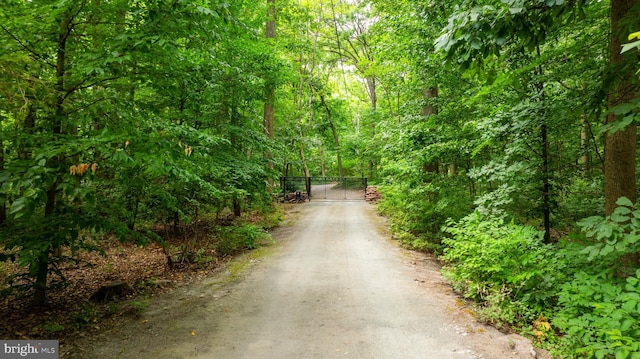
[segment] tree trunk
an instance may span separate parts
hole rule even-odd
[[[18,157],[22,159],[27,160],[31,159],[31,152],[33,144],[30,143],[28,138],[30,138],[33,133],[35,127],[36,119],[36,112],[35,107],[32,99],[28,104],[27,113],[24,120],[23,125],[23,133],[26,138],[20,142],[17,149]]]
[[[4,225],[6,220],[6,204],[7,203],[3,202],[0,205],[0,226]],[[1,173],[4,169],[4,146],[2,140],[0,140],[0,171]]]
[[[320,98],[321,102],[327,113],[329,125],[332,132],[332,134],[336,148],[337,156],[338,176],[343,178],[343,172],[341,156],[341,151],[339,137],[337,130],[333,122],[331,110],[325,100],[324,95],[320,94]]]
[[[425,117],[436,114],[435,106],[430,101],[438,97],[438,90],[437,86],[435,86],[427,89],[424,89],[422,93],[423,97],[426,102],[421,111],[421,115]]]
[[[366,81],[366,85],[367,93],[369,97],[372,107],[372,112],[376,113],[375,112],[377,108],[377,89],[376,78],[373,76],[367,76],[365,80]]]
[[[371,179],[375,177],[374,171],[375,167],[375,163],[373,159],[370,159],[368,162],[368,168],[369,178]]]
[[[426,118],[437,113],[436,109],[431,101],[438,97],[438,89],[436,85],[432,87],[422,91],[423,98],[426,102],[421,111],[421,115]],[[424,163],[422,167],[423,172],[428,173],[439,173],[439,162],[437,159],[433,159],[430,163]]]
[[[636,148],[637,126],[632,124],[622,131],[607,134],[605,140],[605,160],[604,164],[605,192],[605,211],[607,215],[612,213],[616,206],[616,201],[621,197],[626,197],[634,203],[636,202],[636,185],[635,181],[636,161]],[[637,55],[631,51],[628,56],[621,55],[621,45],[626,39],[630,30],[637,31],[638,27],[638,9],[640,0],[611,0],[611,20],[610,65],[613,69],[625,69],[615,77],[620,79],[610,90],[608,96],[608,108],[611,109],[618,105],[628,102],[637,97],[638,87],[632,81],[635,75],[635,66],[623,66],[630,61],[637,63]],[[616,115],[610,112],[605,120],[609,124],[618,120]]]
[[[339,177],[343,177],[343,171],[340,146],[338,134],[336,129],[335,126],[332,121],[329,122],[335,144],[337,149],[337,163],[338,175]]]
[[[58,45],[56,61],[56,100],[54,106],[54,111],[52,127],[52,133],[55,141],[62,133],[62,129],[64,113],[65,89],[66,57],[66,46],[68,37],[70,30],[71,19],[68,13],[65,13],[60,24],[58,39]],[[49,256],[50,251],[56,249],[55,238],[46,238],[51,242],[51,246],[43,246],[44,249],[39,253],[37,262],[30,264],[36,267],[35,271],[36,275],[34,286],[33,304],[36,306],[44,305],[46,301],[46,296]],[[55,211],[56,205],[57,190],[59,179],[57,178],[46,191],[47,199],[44,214],[45,219],[51,218]],[[54,236],[58,234],[55,228],[50,228],[49,236]],[[62,158],[58,158],[54,160],[59,163]]]
[[[325,155],[325,149],[323,144],[321,147],[321,154],[320,152],[321,158],[321,176],[324,177],[326,176],[326,172]]]
[[[310,172],[307,165],[305,155],[304,149],[303,136],[302,130],[303,129],[299,128],[299,142],[300,140],[299,147],[299,155],[301,163],[302,164],[305,177],[310,177]]]
[[[265,89],[264,118],[263,124],[266,137],[271,141],[274,139],[275,107],[275,82],[270,78],[266,80]],[[276,0],[267,0],[267,12],[266,35],[267,40],[276,38]],[[265,157],[268,162],[268,166],[271,170],[274,168],[273,157],[273,153],[270,151],[265,151]]]
[[[542,207],[544,231],[544,243],[551,243],[551,194],[550,171],[549,167],[550,157],[549,150],[548,129],[546,119],[545,86],[544,82],[534,82],[534,88],[537,93],[535,94],[541,103],[539,117],[541,122],[540,127],[541,154],[542,196]],[[538,66],[536,75],[542,79],[544,72],[542,66]],[[539,59],[541,56],[541,52],[539,44],[535,49]]]
[[[451,163],[449,164],[448,175],[452,177],[456,175],[457,173],[457,167],[455,163]]]
[[[542,204],[544,231],[544,239],[545,243],[551,243],[551,238],[550,234],[551,226],[551,219],[550,215],[551,209],[550,194],[551,190],[549,164],[549,146],[547,126],[543,116],[540,132],[542,149],[542,194],[543,204]]]
[[[241,207],[241,203],[240,199],[236,196],[234,194],[232,203],[234,218],[236,218],[241,217],[242,211]]]
[[[588,137],[587,126],[587,116],[583,113],[581,120],[580,144],[581,151],[580,164],[582,168],[583,177],[584,175],[585,177],[589,170],[589,158],[587,152]]]

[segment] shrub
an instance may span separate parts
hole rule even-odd
[[[552,323],[566,335],[564,341],[579,357],[597,358],[640,359],[640,272],[637,268],[637,253],[640,253],[640,210],[634,210],[632,204],[628,199],[623,198],[618,201],[618,206],[609,217],[590,217],[578,223],[586,234],[581,240],[587,242],[586,246],[575,246],[566,250],[570,254],[584,257],[587,261],[586,265],[581,265],[574,275],[560,288],[558,311]]]
[[[561,273],[559,266],[554,259],[552,246],[543,243],[541,232],[532,227],[517,225],[493,218],[484,218],[480,213],[476,212],[455,223],[450,220],[443,231],[451,236],[443,240],[445,247],[442,258],[446,263],[442,273],[452,282],[452,286],[466,297],[480,303],[485,316],[491,319],[494,324],[524,325],[533,321],[546,309],[555,303],[552,289],[556,284],[557,278],[555,273]]]
[[[640,358],[640,290],[640,270],[634,275],[623,280],[606,274],[589,274],[582,272],[575,275],[574,280],[565,284],[562,289],[559,299],[560,309],[553,320],[553,324],[565,333],[565,344],[573,348],[574,353],[581,357],[596,358],[614,358],[618,359],[631,358]]]
[[[414,249],[423,251],[440,252],[442,248],[441,243],[442,235],[441,228],[450,217],[456,220],[461,218],[472,209],[472,201],[468,195],[464,175],[446,179],[433,175],[427,179],[423,178],[408,182],[395,183],[379,186],[379,190],[384,195],[378,206],[379,211],[390,219],[391,230],[404,246]]]
[[[218,252],[224,255],[229,255],[248,249],[257,249],[263,241],[270,239],[270,235],[261,228],[255,225],[249,224],[239,226],[221,227],[220,228],[218,247]]]

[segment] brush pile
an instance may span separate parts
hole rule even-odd
[[[367,202],[375,202],[381,198],[382,196],[377,190],[377,186],[368,186],[366,189],[365,194],[365,198]]]
[[[306,202],[309,198],[307,192],[301,191],[295,191],[297,192],[286,193],[284,197],[284,202],[287,203],[301,203]]]

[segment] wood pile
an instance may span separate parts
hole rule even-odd
[[[298,191],[294,192],[286,193],[284,197],[284,202],[287,203],[299,203],[307,201],[309,199],[308,195],[306,191]]]
[[[365,193],[365,200],[368,202],[375,202],[381,198],[382,196],[377,190],[377,186],[367,186]]]

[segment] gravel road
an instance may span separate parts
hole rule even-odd
[[[385,238],[383,220],[376,215],[372,206],[362,201],[313,201],[297,206],[297,220],[274,231],[276,244],[243,260],[245,265],[193,286],[180,288],[153,300],[142,316],[118,327],[106,328],[102,333],[87,339],[67,356],[77,358],[429,358],[443,359],[500,358],[542,358],[526,340],[516,335],[506,335],[477,323],[444,282],[434,261],[427,256],[403,250]]]

